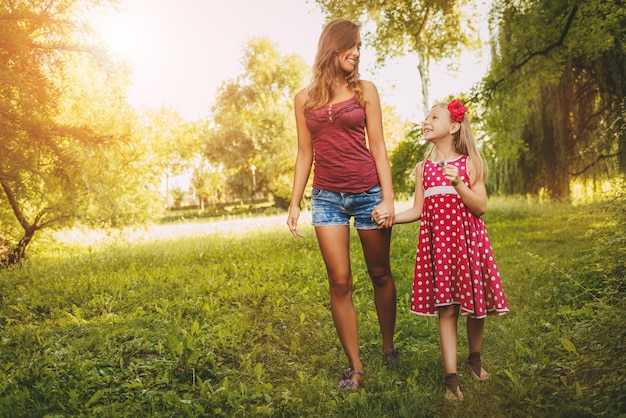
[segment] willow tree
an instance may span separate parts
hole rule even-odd
[[[242,198],[252,197],[254,193],[272,193],[278,204],[288,204],[293,164],[297,143],[295,139],[295,123],[293,113],[293,95],[304,86],[306,75],[310,73],[303,60],[295,55],[283,55],[268,38],[254,38],[249,41],[243,53],[242,73],[234,79],[227,81],[221,86],[212,109],[212,119],[207,135],[206,157],[212,165],[224,167],[230,191]]]
[[[615,176],[626,168],[626,134],[624,120],[624,98],[626,94],[626,11],[621,1],[590,0],[586,1],[499,1],[492,13],[494,27],[492,65],[482,84],[485,128],[491,137],[492,165],[500,193],[538,193],[545,191],[550,198],[569,199],[571,181],[575,179],[597,179]]]
[[[350,0],[314,0],[329,17],[342,17],[371,22],[376,26],[365,34],[366,41],[374,46],[379,64],[384,63],[387,59],[408,54],[415,54],[418,58],[417,70],[421,82],[423,114],[427,114],[430,108],[429,96],[430,76],[430,63],[448,59],[455,62],[463,47],[472,48],[478,47],[477,31],[474,22],[476,15],[473,2],[468,0],[388,0],[372,1]]]
[[[146,209],[149,204],[136,197],[141,193],[129,193],[130,199],[120,207],[121,199],[112,199],[123,185],[139,190],[144,187],[141,176],[133,175],[132,182],[125,173],[133,172],[137,159],[129,145],[130,113],[126,106],[125,93],[127,82],[125,64],[112,58],[105,49],[99,47],[88,26],[80,19],[89,8],[109,4],[99,0],[46,0],[42,1],[3,1],[0,5],[0,233],[7,237],[12,247],[0,264],[14,264],[23,257],[36,232],[46,227],[66,225],[76,220],[99,222],[126,219],[128,213]]]

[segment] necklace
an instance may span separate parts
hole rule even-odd
[[[445,156],[444,157],[444,158],[440,160],[436,161],[436,164],[443,168],[447,163],[447,161],[451,161],[457,158],[458,158],[458,156],[452,157],[454,158],[449,158]]]

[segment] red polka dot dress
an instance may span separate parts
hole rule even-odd
[[[414,274],[414,281],[411,297],[411,311],[417,314],[435,316],[439,307],[458,303],[462,314],[481,319],[492,314],[501,315],[508,311],[508,303],[502,288],[501,279],[483,220],[467,208],[454,188],[444,176],[438,164],[434,161],[426,160],[423,166],[424,205],[421,219]],[[446,163],[457,165],[461,180],[469,187],[469,178],[467,172],[467,156],[462,156]]]

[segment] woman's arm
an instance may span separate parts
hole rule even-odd
[[[384,209],[388,214],[383,227],[392,227],[395,217],[394,196],[390,164],[384,139],[384,135],[382,121],[382,113],[379,95],[376,87],[372,82],[366,81],[362,81],[366,100],[366,126],[369,148],[375,163],[382,191],[382,201],[378,206]]]
[[[394,220],[394,224],[410,223],[420,219],[423,209],[424,195],[422,175],[422,163],[418,163],[415,170],[415,190],[413,202],[413,206],[410,208],[396,214]],[[386,222],[388,217],[387,211],[379,205],[372,212],[372,217],[379,225],[381,229]]]
[[[291,198],[287,223],[293,235],[297,237],[302,235],[297,230],[297,224],[300,213],[300,205],[309,176],[311,171],[313,159],[313,148],[311,135],[307,127],[304,112],[304,105],[307,95],[307,90],[302,90],[296,94],[294,101],[294,108],[296,121],[298,144],[298,148],[294,171],[294,175]]]

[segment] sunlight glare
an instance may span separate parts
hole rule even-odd
[[[128,59],[132,58],[140,52],[139,48],[140,42],[138,39],[139,32],[128,22],[122,22],[118,25],[113,25],[107,26],[102,35],[111,48],[116,52]]]
[[[93,25],[113,51],[127,59],[132,71],[128,100],[131,106],[155,108],[163,106],[176,110],[186,119],[193,120],[207,116],[220,86],[236,78],[242,72],[241,63],[245,46],[252,37],[267,37],[279,47],[281,53],[298,55],[310,66],[313,62],[319,33],[326,19],[318,7],[306,0],[275,0],[264,2],[256,0],[237,0],[229,2],[202,0],[187,0],[180,2],[168,0],[119,0],[119,11],[111,10],[93,20]],[[392,106],[402,116],[416,122],[422,120],[421,91],[415,54],[388,59],[384,68],[375,68],[375,51],[369,44],[363,51],[361,70],[363,78],[373,80],[378,84],[384,103]],[[432,63],[430,94],[431,102],[467,89],[484,74],[489,55],[488,47],[480,51],[465,51],[458,60],[464,64],[462,73],[449,71],[450,59]],[[482,32],[488,30],[486,12],[476,24]],[[479,8],[487,6],[481,0]],[[457,57],[452,57],[453,62],[457,62]]]
[[[619,179],[607,180],[596,182],[590,179],[586,180],[573,181],[570,186],[572,204],[576,205],[581,204],[586,204],[599,201],[605,201],[616,195],[619,191],[623,189],[623,184]]]
[[[141,45],[147,41],[143,38],[146,31],[141,26],[141,22],[137,20],[133,22],[119,14],[109,14],[95,17],[92,22],[95,28],[98,32],[105,43],[116,53],[122,56],[131,62],[141,59],[142,52]]]

